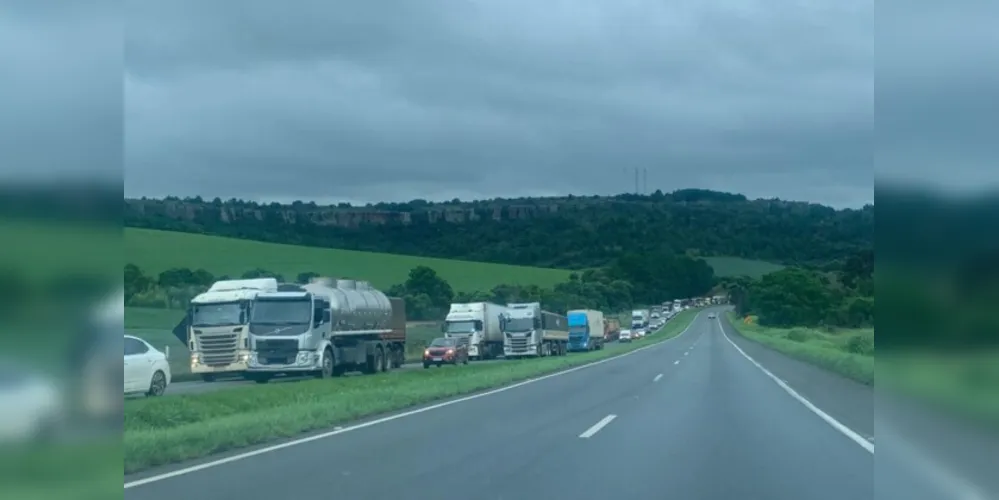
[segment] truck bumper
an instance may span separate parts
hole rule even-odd
[[[250,352],[241,352],[236,357],[238,361],[224,365],[208,365],[201,362],[199,353],[192,353],[190,361],[190,371],[194,374],[204,374],[227,373],[241,372],[246,370],[249,364]]]
[[[247,369],[248,372],[307,372],[321,370],[321,356],[315,352],[307,351],[300,351],[297,356],[294,363],[284,364],[262,363],[258,360],[255,354],[251,355]]]

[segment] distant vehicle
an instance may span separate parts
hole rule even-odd
[[[711,319],[716,319],[716,314],[714,313],[709,313],[708,318]]]
[[[633,330],[633,332],[632,336],[637,339],[639,339],[645,336],[646,332],[644,328],[638,328]]]
[[[424,351],[423,356],[423,366],[426,370],[432,365],[440,367],[444,364],[449,364],[454,365],[463,364],[467,365],[469,361],[469,343],[467,337],[459,338],[447,338],[441,337],[433,340]]]
[[[0,414],[0,442],[20,442],[48,438],[58,427],[64,417],[63,399],[54,381],[48,377],[33,372],[30,367],[0,362],[0,406],[3,410]]]
[[[162,396],[171,382],[171,372],[166,355],[145,341],[137,337],[124,335],[124,394],[131,394],[143,393],[149,396]]]
[[[612,342],[618,340],[619,338],[621,328],[620,327],[620,322],[618,319],[610,318],[605,319],[604,340],[605,343]]]
[[[632,331],[627,329],[623,329],[625,330],[620,330],[619,335],[619,342],[626,343],[630,343],[632,340]]]

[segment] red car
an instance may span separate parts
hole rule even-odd
[[[458,365],[459,363],[467,365],[469,363],[467,339],[461,339],[465,341],[454,338],[435,338],[426,348],[423,355],[423,365],[426,370],[432,365],[440,367],[444,364]]]

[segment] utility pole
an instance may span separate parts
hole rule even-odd
[[[639,170],[637,167],[634,169],[635,179],[635,193],[636,195],[640,194],[639,175]]]
[[[643,168],[643,194],[647,195],[649,192],[648,193],[647,176],[647,168]]]

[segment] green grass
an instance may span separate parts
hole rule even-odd
[[[183,316],[183,312],[178,310],[131,307],[127,307],[125,315],[126,333],[142,338],[157,348],[163,350],[169,348],[169,361],[174,381],[197,380],[197,376],[191,374],[189,365],[190,353],[187,346],[172,334],[172,329]],[[412,322],[407,324],[407,360],[415,361],[420,359],[425,345],[433,339],[440,336],[440,322]]]
[[[0,246],[0,269],[17,269],[30,281],[43,282],[64,274],[85,273],[90,274],[121,273],[122,235],[120,227],[71,225],[38,221],[0,219],[0,240],[8,243]]]
[[[126,474],[158,465],[196,458],[287,437],[429,402],[500,386],[621,354],[678,335],[697,314],[692,310],[680,314],[658,333],[641,341],[626,345],[612,344],[603,350],[558,357],[469,365],[437,370],[409,370],[369,376],[303,381],[299,383],[241,387],[212,393],[179,395],[175,397],[126,401],[124,416],[124,466]]]
[[[975,352],[951,353],[928,352],[924,351],[893,353],[878,356],[878,386],[902,392],[999,429],[999,348]]]
[[[69,498],[76,500],[105,500],[116,496],[122,483],[117,479],[122,458],[121,442],[115,441],[97,441],[85,443],[22,447],[16,446],[5,446],[0,452],[0,498],[31,500],[63,500]]]
[[[764,261],[744,259],[737,257],[702,257],[713,269],[716,276],[721,277],[732,277],[745,275],[754,278],[759,278],[766,274],[781,270],[784,266]]]
[[[333,277],[347,277],[365,280],[382,289],[405,281],[411,269],[420,265],[431,267],[457,291],[487,291],[499,284],[551,286],[566,281],[571,271],[366,252],[295,246],[185,233],[126,228],[124,234],[126,262],[135,264],[148,274],[155,274],[170,268],[202,268],[216,275],[238,276],[249,270],[260,268],[281,274],[287,279],[294,279],[300,272],[314,272]]]
[[[800,327],[787,329],[765,327],[755,324],[747,324],[733,313],[727,313],[728,318],[733,327],[745,337],[797,359],[817,365],[862,383],[870,385],[874,383],[874,329],[849,330],[845,329],[834,332],[829,332]]]

